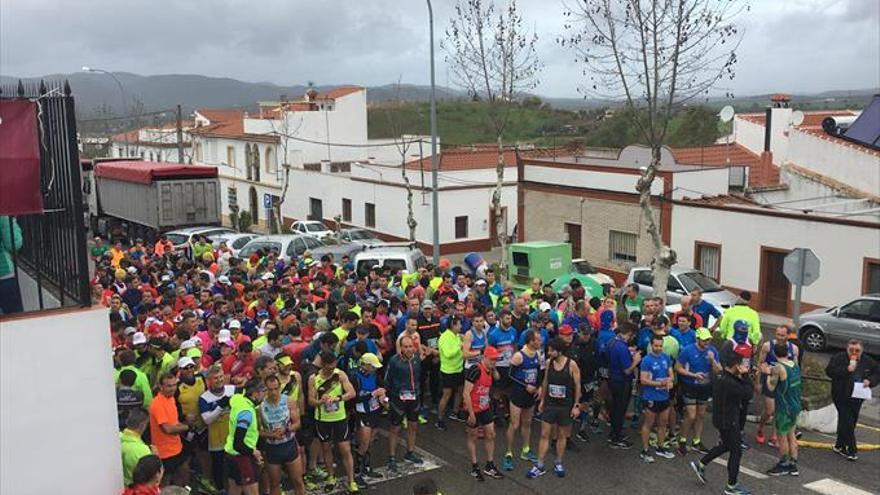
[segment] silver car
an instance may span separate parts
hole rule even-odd
[[[289,263],[291,260],[298,261],[306,250],[313,251],[324,246],[320,241],[310,236],[294,235],[268,235],[257,237],[251,240],[243,247],[239,253],[239,257],[244,258],[249,257],[260,249],[269,250],[274,250],[279,253],[280,258]]]
[[[697,270],[689,268],[672,267],[667,285],[666,301],[667,305],[679,304],[682,296],[689,294],[695,288],[701,289],[703,294],[702,298],[717,307],[722,312],[736,303],[737,299],[736,295],[722,287],[714,280]],[[653,275],[650,267],[635,267],[630,272],[626,284],[636,283],[639,287],[639,294],[647,298],[653,294]]]
[[[858,339],[863,341],[865,351],[872,354],[880,354],[880,294],[868,294],[854,299],[842,305],[823,309],[819,309],[803,314],[800,319],[799,334],[801,340],[810,351],[819,351],[829,348],[846,348],[847,342],[851,339]]]

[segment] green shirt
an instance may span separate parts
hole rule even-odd
[[[749,341],[756,346],[761,342],[762,336],[759,316],[757,312],[746,304],[738,304],[731,307],[724,312],[719,323],[719,329],[724,339],[731,339],[734,334],[734,323],[739,320],[745,320],[749,325]]]
[[[443,332],[439,338],[438,345],[440,360],[440,372],[447,374],[454,374],[462,371],[464,363],[463,359],[462,340],[461,335],[448,328]]]
[[[134,371],[136,376],[133,388],[142,392],[144,397],[144,407],[149,408],[153,398],[153,394],[151,389],[149,380],[146,375],[139,369],[133,365],[129,365],[114,371],[114,377],[115,383],[119,384],[119,376],[122,370],[128,370],[126,369]]]
[[[109,247],[105,245],[97,246],[92,247],[90,251],[90,255],[94,258],[101,258],[109,249]]]
[[[314,383],[318,399],[326,395],[338,399],[330,404],[325,404],[315,407],[315,419],[322,422],[331,422],[344,421],[347,417],[345,406],[342,400],[344,390],[341,382],[341,378],[337,377],[335,383],[331,384],[327,389],[322,391],[322,384],[331,379],[325,379],[320,372],[314,375]],[[341,370],[335,369],[334,375],[341,374]]]
[[[21,230],[15,219],[7,216],[0,216],[0,278],[5,278],[13,274],[12,253],[19,250],[22,246],[22,235]]]
[[[120,434],[122,467],[123,467],[124,486],[129,486],[132,482],[132,472],[138,461],[145,456],[152,454],[151,449],[143,441],[138,433],[132,430],[125,428]]]
[[[240,455],[234,448],[234,440],[236,431],[240,417],[244,413],[243,417],[248,417],[249,420],[244,440],[244,444],[251,449],[255,449],[259,438],[258,421],[256,409],[252,401],[243,394],[234,394],[230,399],[229,427],[226,442],[224,448],[225,452],[232,455]]]

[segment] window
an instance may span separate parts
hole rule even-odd
[[[880,301],[869,299],[859,299],[841,307],[839,314],[840,318],[856,319],[856,320],[880,322]]]
[[[240,249],[244,247],[253,237],[249,236],[245,236],[240,238],[233,241],[230,247],[234,249]]]
[[[265,162],[266,172],[273,174],[277,173],[277,166],[275,154],[275,151],[273,147],[267,147],[265,151]]]
[[[315,198],[309,198],[310,208],[310,212],[308,216],[308,220],[317,220],[319,221],[323,219],[323,213],[322,200]]]
[[[234,169],[236,168],[235,153],[235,146],[226,146],[226,164],[230,167]]]
[[[624,263],[636,263],[636,256],[637,234],[611,230],[609,232],[609,260],[613,262]]]
[[[375,204],[371,203],[365,203],[365,227],[375,227],[376,223],[376,219]]]
[[[124,151],[122,147],[118,147],[117,150],[117,157],[124,157]]]
[[[237,189],[234,187],[229,187],[227,192],[228,202],[230,208],[237,208]]]
[[[468,216],[456,216],[455,219],[455,238],[457,239],[468,238]]]
[[[325,246],[321,241],[311,237],[304,237],[303,240],[305,244],[307,249],[317,249]]]
[[[346,222],[352,222],[352,203],[351,199],[346,198],[342,198],[342,220]]]
[[[633,279],[635,283],[646,286],[651,287],[653,286],[653,273],[649,270],[639,270],[634,273]]]
[[[863,262],[863,273],[862,294],[880,293],[880,259],[872,258],[865,258]]]
[[[196,142],[198,143],[195,143],[194,152],[194,161],[198,162],[202,162],[202,145],[200,142]]]
[[[695,241],[695,254],[694,267],[710,278],[716,281],[720,281],[720,274],[721,246],[718,244],[707,243]]]

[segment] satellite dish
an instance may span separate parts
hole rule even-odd
[[[805,117],[803,112],[799,110],[797,110],[793,112],[791,117],[792,125],[797,126],[801,125],[803,122]]]
[[[721,109],[719,115],[721,122],[729,122],[733,119],[735,112],[733,106],[727,105]]]

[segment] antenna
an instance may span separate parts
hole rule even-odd
[[[719,117],[722,122],[730,122],[733,118],[735,114],[734,108],[729,105],[723,107],[719,113]]]

